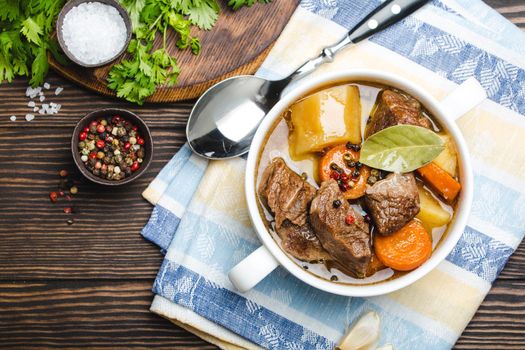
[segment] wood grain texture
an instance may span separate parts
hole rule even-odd
[[[490,0],[485,2],[491,6],[508,19],[523,30],[525,30],[525,0]]]
[[[37,116],[30,124],[22,118],[29,111],[25,97],[26,81],[18,79],[11,85],[0,85],[0,230],[0,348],[5,349],[105,349],[126,348],[149,349],[216,349],[207,343],[148,311],[153,296],[150,290],[162,257],[157,247],[143,240],[139,233],[152,209],[139,195],[146,185],[184,142],[184,127],[193,101],[171,104],[149,104],[139,107],[108,97],[103,97],[79,87],[52,73],[47,80],[55,87],[61,84],[66,90],[59,96],[47,94],[47,100],[63,104],[61,114],[54,116]],[[156,143],[154,161],[148,172],[136,183],[109,192],[78,177],[79,194],[74,198],[73,205],[78,208],[73,226],[66,225],[68,215],[62,213],[63,203],[51,204],[47,196],[58,184],[58,170],[65,168],[73,171],[68,139],[77,120],[93,109],[108,106],[130,109],[143,117],[153,133]],[[482,305],[456,345],[456,349],[525,349],[525,243],[522,243],[510,260]],[[510,19],[524,17],[525,2],[490,0],[489,4],[495,6]],[[19,116],[16,122],[9,121],[10,114]]]
[[[11,349],[79,348],[84,347],[99,349],[125,348],[192,349],[214,349],[215,347],[205,344],[196,337],[186,333],[169,322],[147,311],[151,302],[150,280],[120,281],[103,281],[83,280],[79,281],[38,281],[28,282],[10,281],[0,282],[0,348]],[[525,281],[500,280],[495,285],[460,340],[456,345],[456,349],[525,349],[525,338],[522,333],[525,326],[523,315],[525,311]]]
[[[173,325],[168,321],[149,312],[149,306],[151,302],[150,281],[136,280],[132,282],[118,281],[84,281],[32,282],[28,283],[18,282],[0,282],[0,349],[71,349],[75,348],[104,349],[128,348],[141,349],[155,348],[160,349],[215,349],[215,346],[205,344],[198,338]]]
[[[218,1],[221,5],[221,13],[217,22],[213,29],[209,31],[192,28],[192,35],[200,38],[202,46],[201,53],[197,56],[193,55],[190,50],[181,51],[176,47],[177,37],[175,33],[170,30],[167,37],[167,50],[176,57],[181,73],[178,78],[178,84],[173,87],[159,87],[153,96],[148,98],[147,102],[173,102],[197,97],[214,84],[228,77],[245,74],[253,74],[261,64],[297,6],[299,0],[277,0],[264,6],[257,4],[249,8],[245,7],[235,11],[226,6],[226,1]],[[114,92],[107,88],[107,76],[113,64],[129,56],[124,55],[110,64],[102,67],[90,69],[81,67],[72,63],[66,66],[61,65],[49,55],[51,67],[68,79],[104,95],[114,96]],[[159,34],[156,41],[156,45],[162,45],[162,39]]]

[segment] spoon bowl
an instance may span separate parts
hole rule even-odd
[[[255,76],[245,75],[230,78],[220,82],[210,88],[198,99],[191,112],[186,131],[189,145],[192,150],[203,157],[211,159],[221,159],[234,157],[247,153],[253,137],[258,126],[266,114],[274,105],[277,101],[279,94],[271,91],[277,82],[271,82]]]

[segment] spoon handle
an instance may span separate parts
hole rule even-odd
[[[409,15],[424,5],[429,0],[388,0],[381,4],[354,27],[348,33],[343,39],[334,45],[324,48],[319,56],[306,62],[287,78],[285,80],[289,82],[293,80],[297,80],[305,76],[313,71],[320,65],[327,62],[332,62],[336,53],[354,43],[357,43],[401,20]]]

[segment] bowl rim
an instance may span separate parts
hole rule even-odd
[[[62,8],[57,18],[55,27],[57,39],[62,50],[71,61],[83,67],[92,68],[100,67],[108,64],[112,62],[122,55],[127,49],[131,40],[132,34],[132,27],[131,20],[127,11],[115,0],[68,0]],[[126,27],[126,40],[122,49],[114,56],[102,62],[94,64],[85,63],[76,58],[69,50],[64,40],[62,30],[63,22],[66,15],[71,9],[83,3],[88,3],[91,2],[97,2],[111,6],[117,9],[123,20]]]
[[[120,108],[102,108],[90,112],[81,118],[77,123],[73,131],[71,138],[71,150],[73,159],[75,164],[82,175],[89,180],[100,185],[113,186],[120,186],[131,182],[142,176],[142,174],[146,172],[153,160],[154,149],[154,145],[152,136],[148,126],[138,115],[128,110]],[[77,136],[82,128],[86,126],[91,120],[99,117],[99,114],[106,114],[118,114],[123,117],[123,119],[131,118],[135,119],[135,123],[141,125],[138,127],[145,131],[146,155],[142,164],[138,171],[131,176],[118,181],[103,179],[94,175],[88,171],[84,164],[80,159],[80,155],[78,151],[78,145],[79,141]]]
[[[354,69],[342,71],[326,73],[314,78],[308,78],[290,89],[286,95],[270,110],[256,132],[251,145],[246,164],[245,193],[250,217],[256,232],[263,245],[267,248],[280,264],[296,277],[311,286],[330,293],[346,296],[364,297],[382,295],[401,289],[415,282],[427,274],[443,261],[456,245],[465,228],[472,204],[473,190],[473,174],[466,143],[459,128],[451,118],[447,116],[439,101],[423,88],[403,77],[385,71],[366,69]],[[458,161],[462,186],[456,212],[450,225],[446,236],[434,250],[430,259],[416,269],[394,279],[367,285],[350,285],[329,281],[313,275],[303,270],[285,253],[267,230],[257,206],[256,183],[255,176],[258,156],[265,138],[269,130],[283,111],[300,98],[324,86],[347,83],[364,82],[379,83],[399,88],[415,97],[440,123],[454,139],[458,153]]]

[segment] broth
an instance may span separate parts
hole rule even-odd
[[[298,174],[306,174],[306,181],[318,190],[320,184],[318,173],[319,153],[314,153],[302,156],[291,156],[289,140],[290,131],[285,112],[274,124],[267,135],[258,157],[255,188],[258,189],[261,181],[262,174],[272,159],[279,157],[283,158],[287,166]],[[285,252],[291,260],[311,274],[322,279],[342,284],[357,285],[373,284],[392,279],[402,275],[407,272],[397,271],[387,267],[366,278],[355,278],[345,273],[331,262],[308,262],[302,261]],[[343,84],[343,86],[352,85],[359,87],[361,110],[361,137],[363,141],[366,125],[375,108],[378,95],[382,89],[391,89],[390,87],[362,82]],[[258,195],[258,206],[260,214],[274,240],[281,246],[281,239],[276,232],[274,219],[272,215],[262,203]],[[432,241],[432,250],[434,251],[445,235],[450,223],[439,227],[433,227],[431,231]],[[431,128],[436,132],[443,132],[442,128],[423,107],[421,112],[431,123]],[[436,195],[431,194],[450,215],[452,222],[454,211],[454,207],[445,203]],[[351,202],[353,208],[362,214],[366,212],[357,203]],[[422,183],[421,179],[417,178],[418,185],[432,193],[428,187]],[[312,95],[312,93],[296,102],[302,101]],[[332,110],[338,106],[331,106]],[[325,90],[321,89],[315,93]]]

